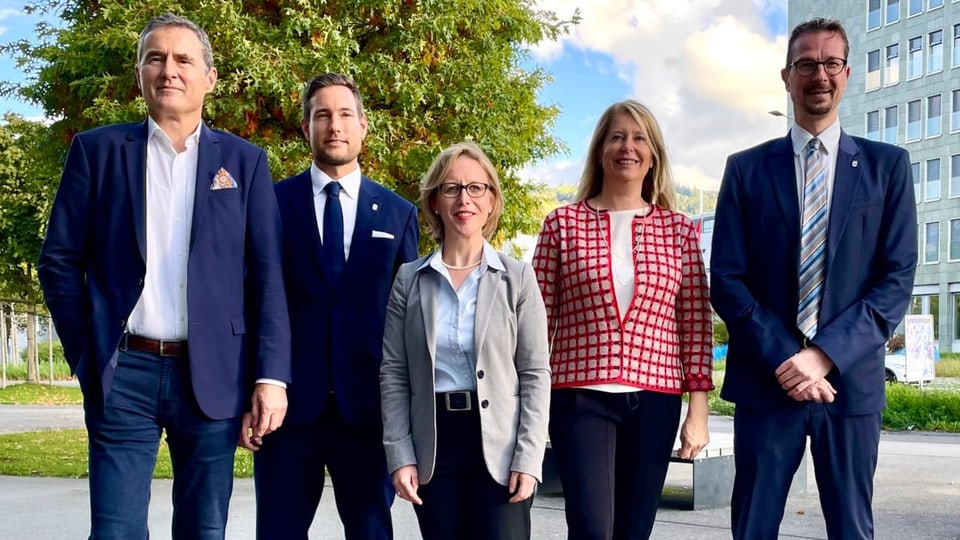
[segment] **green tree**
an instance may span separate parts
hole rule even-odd
[[[219,74],[218,85],[206,103],[205,118],[211,126],[241,135],[267,150],[275,180],[295,173],[309,165],[309,152],[299,129],[302,85],[306,80],[326,70],[349,74],[358,82],[371,125],[361,159],[364,172],[414,201],[418,196],[418,181],[435,155],[446,145],[471,138],[485,149],[502,175],[506,210],[500,222],[499,239],[539,229],[542,187],[521,182],[516,173],[527,163],[548,158],[563,148],[548,132],[558,114],[556,107],[539,105],[535,97],[550,77],[542,69],[523,69],[528,44],[557,37],[576,21],[561,21],[554,13],[536,9],[532,0],[342,0],[335,2],[299,0],[227,1],[187,0],[176,3],[155,0],[103,2],[56,1],[31,3],[27,9],[47,15],[57,14],[63,26],[39,23],[34,40],[9,43],[1,51],[13,55],[32,78],[27,84],[0,84],[0,91],[41,105],[50,117],[60,119],[51,126],[52,140],[64,147],[76,132],[106,123],[143,120],[146,110],[135,83],[135,42],[147,19],[168,10],[190,18],[210,33]]]
[[[55,146],[48,144],[49,130],[43,123],[26,120],[17,115],[5,114],[0,125],[0,239],[0,299],[18,304],[18,312],[26,313],[27,359],[28,381],[37,381],[37,355],[34,314],[42,303],[42,295],[38,286],[35,266],[39,253],[44,225],[57,183],[59,157]]]

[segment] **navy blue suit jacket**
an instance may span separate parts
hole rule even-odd
[[[338,280],[331,277],[324,265],[310,174],[309,170],[278,183],[275,188],[283,223],[283,268],[290,315],[293,356],[293,384],[288,388],[289,404],[286,422],[305,423],[316,420],[322,412],[328,396],[331,367],[340,414],[346,421],[356,425],[380,424],[379,379],[386,306],[394,277],[401,264],[416,259],[418,250],[419,228],[416,206],[366,177],[361,179],[355,227],[348,259]]]
[[[827,378],[839,393],[828,409],[837,414],[853,415],[880,412],[885,405],[883,346],[903,317],[910,299],[917,260],[917,221],[908,153],[903,149],[841,133],[827,232],[826,269],[818,331],[813,341],[836,365]],[[789,135],[729,156],[717,204],[711,261],[711,295],[714,308],[727,324],[730,338],[722,398],[753,407],[764,408],[795,403],[776,382],[775,369],[801,348],[802,336],[797,327],[800,214],[793,148]]]
[[[214,419],[234,417],[249,409],[253,383],[258,377],[290,381],[290,338],[280,262],[280,220],[264,150],[238,137],[203,127],[200,132],[196,186],[188,260],[188,348],[193,390],[202,412]],[[38,275],[68,363],[77,374],[88,400],[98,389],[106,399],[117,362],[117,348],[129,317],[140,296],[144,284],[146,248],[146,152],[147,122],[106,126],[75,135],[69,150],[38,263]],[[210,190],[212,180],[221,167],[230,173],[238,185],[236,189]]]

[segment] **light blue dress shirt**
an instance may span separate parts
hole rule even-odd
[[[442,263],[440,254],[443,250],[439,250],[424,263],[443,277],[439,290],[436,329],[435,391],[439,393],[464,390],[476,391],[476,352],[475,325],[478,287],[483,273],[492,268],[502,271],[506,271],[495,249],[485,241],[482,262],[466,279],[458,290],[454,289],[449,273]]]

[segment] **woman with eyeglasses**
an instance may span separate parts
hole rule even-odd
[[[575,202],[549,213],[540,234],[533,260],[546,307],[551,345],[552,391],[549,433],[565,498],[565,512],[570,540],[645,539],[651,534],[681,415],[681,393],[689,392],[689,408],[680,433],[680,458],[691,459],[707,444],[708,391],[712,389],[712,321],[707,282],[696,229],[690,219],[674,211],[674,190],[663,138],[653,114],[637,101],[629,100],[613,104],[603,113],[594,131]]]
[[[420,205],[439,250],[400,267],[388,302],[380,378],[384,447],[397,495],[413,503],[423,538],[427,540],[469,539],[484,540],[529,539],[532,496],[540,478],[547,434],[550,382],[545,310],[532,267],[495,251],[487,240],[493,236],[504,204],[497,174],[490,160],[475,143],[458,143],[440,153],[422,179]]]

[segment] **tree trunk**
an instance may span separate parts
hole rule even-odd
[[[36,309],[36,305],[28,305],[26,310],[26,328],[27,350],[27,382],[39,382],[39,373],[37,344]]]

